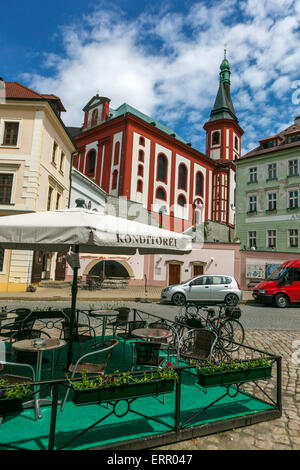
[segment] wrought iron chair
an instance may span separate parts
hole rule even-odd
[[[74,323],[73,336],[73,342],[79,343],[81,350],[81,344],[93,340],[96,344],[96,334],[95,330],[91,325],[89,316],[84,312],[78,309],[76,311],[77,316],[78,320],[80,315],[85,318],[86,318],[87,322],[85,323],[81,323],[75,319]],[[71,337],[71,333],[70,329],[71,325],[70,319],[71,313],[71,308],[63,308],[62,311],[64,318],[62,322],[62,330],[60,335],[64,340],[69,341]]]
[[[17,315],[12,323],[4,324],[1,329],[0,334],[1,338],[5,338],[10,339],[12,335],[17,333],[23,330],[31,330],[33,327],[36,319],[32,313],[31,309],[23,308],[17,308],[6,313],[14,313]]]
[[[218,338],[215,332],[204,328],[202,329],[197,329],[189,330],[181,336],[178,346],[178,357],[188,361],[189,362],[194,359],[197,360],[202,360],[207,359],[211,361],[212,354]]]
[[[165,357],[160,355],[161,344],[156,342],[151,341],[136,341],[131,343],[134,348],[134,363],[131,369],[132,371],[136,367],[153,367],[157,368],[161,366],[165,359]]]
[[[145,327],[147,323],[143,320],[135,320],[131,321],[127,322],[126,330],[125,332],[121,332],[117,334],[117,337],[123,339],[123,357],[125,357],[125,353],[126,343],[128,341],[137,338],[132,333],[133,330]]]
[[[157,342],[161,344],[161,350],[167,352],[167,357],[169,362],[171,356],[175,356],[176,358],[176,364],[178,361],[178,356],[177,358],[179,340],[177,332],[175,328],[167,323],[164,319],[161,320],[157,321],[150,324],[149,323],[149,328],[155,328],[167,330],[171,332],[172,332],[172,336],[169,338],[154,339],[150,340],[153,342]]]
[[[129,320],[129,315],[131,310],[132,309],[124,307],[120,307],[122,308],[116,308],[116,309],[119,313],[117,318],[113,321],[108,323],[108,326],[112,326],[113,332],[113,338],[115,338],[115,336],[118,329],[124,333],[125,333],[127,328],[127,324]]]
[[[69,372],[72,372],[70,379],[73,379],[76,373],[80,373],[85,370],[89,374],[95,375],[98,374],[104,375],[109,360],[112,354],[114,348],[118,345],[119,341],[115,339],[110,340],[110,345],[100,349],[94,350],[84,354],[77,360],[75,364],[71,364],[69,367]],[[96,362],[94,363],[82,362],[88,357],[94,356],[105,353],[103,363]],[[70,390],[68,387],[61,406],[61,410],[62,412],[67,400]]]

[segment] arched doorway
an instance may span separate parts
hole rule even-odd
[[[124,278],[129,279],[130,275],[124,265],[117,261],[111,260],[102,260],[94,265],[89,272],[90,275],[99,276],[104,278]]]

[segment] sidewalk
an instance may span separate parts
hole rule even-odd
[[[156,302],[161,300],[161,287],[153,287],[149,286],[146,292],[144,286],[130,286],[124,289],[107,289],[90,291],[81,289],[78,290],[77,298],[78,300],[94,302],[97,301],[126,301],[149,300]],[[67,301],[71,299],[71,286],[60,288],[38,287],[36,292],[0,292],[0,300],[25,300],[58,301]],[[243,291],[243,299],[241,303],[245,303],[252,300],[252,291]]]

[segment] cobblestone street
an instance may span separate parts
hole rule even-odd
[[[292,355],[296,349],[293,341],[300,340],[300,332],[289,331],[259,330],[246,330],[246,342],[249,346],[276,354],[282,355],[282,418],[253,425],[186,441],[171,445],[160,447],[161,450],[300,450],[300,364],[297,366],[292,363]]]

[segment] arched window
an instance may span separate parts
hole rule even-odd
[[[235,145],[234,145],[236,150],[238,150],[238,139],[235,135]]]
[[[196,175],[196,195],[203,196],[203,181],[204,181],[202,172],[198,171]]]
[[[184,196],[183,195],[179,195],[177,202],[178,202],[178,205],[183,206],[186,204],[186,200]]]
[[[157,172],[157,179],[166,183],[167,181],[167,159],[165,155],[161,153],[158,155]]]
[[[139,161],[144,162],[144,151],[143,150],[139,150]]]
[[[90,174],[94,173],[95,169],[96,154],[95,150],[91,150],[88,154],[87,159],[88,167],[87,165],[87,170],[89,174]]]
[[[120,146],[120,142],[118,142],[120,141],[116,142],[114,152],[114,165],[118,165],[119,159]]]
[[[157,187],[156,194],[156,198],[164,200],[166,200],[166,193],[164,189],[160,187],[158,189]]]
[[[139,176],[143,177],[143,174],[144,170],[143,165],[138,165],[138,176]]]
[[[139,179],[137,182],[137,192],[143,192],[143,184],[142,180]]]
[[[97,124],[98,118],[98,111],[96,108],[92,113],[91,124],[92,126]]]
[[[213,133],[212,138],[212,144],[214,145],[218,145],[220,141],[220,135],[219,131],[217,131]]]
[[[112,177],[112,187],[111,189],[113,190],[117,188],[117,187],[118,171],[116,170],[114,170]]]
[[[145,146],[145,141],[144,137],[140,137],[139,140],[139,144],[143,146]]]
[[[178,188],[185,190],[186,190],[187,184],[187,169],[186,167],[183,163],[179,165],[179,171],[178,184]]]

